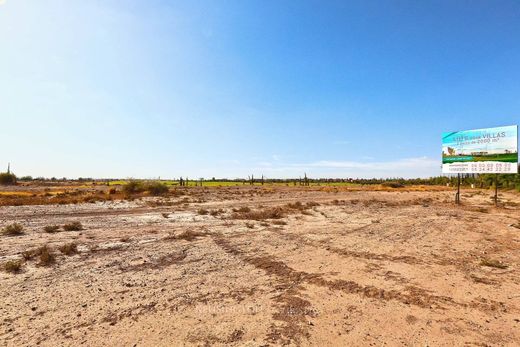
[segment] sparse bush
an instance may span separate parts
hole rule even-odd
[[[59,232],[60,228],[60,226],[56,225],[49,225],[44,227],[44,231],[47,233],[54,233]]]
[[[23,252],[22,253],[23,258],[27,261],[30,260],[36,256],[35,251],[36,250],[27,250]]]
[[[6,226],[2,229],[2,234],[8,236],[15,236],[22,235],[23,233],[23,226],[17,223],[13,223],[13,224]]]
[[[151,195],[156,196],[162,195],[166,194],[169,190],[169,188],[164,184],[160,182],[150,182],[145,185],[145,190],[149,192]]]
[[[74,221],[74,222],[63,225],[63,229],[66,231],[79,231],[83,230],[83,228],[82,223],[78,221]]]
[[[15,185],[17,180],[16,176],[14,174],[10,173],[0,173],[0,185]]]
[[[142,192],[145,190],[144,187],[143,183],[141,181],[133,180],[132,180],[128,182],[128,183],[124,185],[122,189],[124,193],[130,195],[130,194],[134,194]]]
[[[404,186],[405,185],[399,182],[393,181],[389,181],[387,182],[383,182],[382,185],[383,187],[392,188],[403,188]]]
[[[23,261],[21,260],[8,260],[3,266],[5,271],[11,273],[19,273],[21,270],[23,263]]]
[[[40,258],[39,259],[38,265],[45,266],[47,266],[54,263],[55,261],[55,256],[47,245],[45,245],[38,248],[33,249],[24,251],[22,255],[26,261],[30,260],[36,257]]]
[[[509,266],[497,260],[489,259],[482,259],[480,265],[484,266],[497,268],[501,269],[505,269]]]
[[[43,266],[49,266],[55,263],[56,259],[55,260],[55,255],[53,254],[51,249],[45,245],[45,246],[40,247],[38,257],[39,255],[39,260],[38,265]]]
[[[285,214],[283,209],[279,207],[272,207],[274,208],[262,209],[264,210],[245,212],[241,213],[236,211],[230,218],[237,219],[263,220],[268,219],[279,219],[284,218]]]
[[[224,210],[222,209],[217,209],[219,210],[214,210],[210,211],[210,215],[215,217],[219,215],[220,214],[224,213]]]
[[[62,253],[69,256],[77,253],[77,244],[72,242],[72,243],[63,244],[58,248],[60,251]]]
[[[306,208],[305,207],[300,201],[298,201],[294,203],[288,203],[286,206],[287,208],[294,209],[302,210]]]

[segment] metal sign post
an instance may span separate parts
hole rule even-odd
[[[455,199],[456,204],[460,204],[460,188],[461,180],[460,173],[458,173],[457,184],[457,191]]]
[[[495,194],[494,198],[495,206],[498,206],[498,174],[495,174]]]

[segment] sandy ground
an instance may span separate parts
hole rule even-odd
[[[19,274],[0,272],[0,345],[13,346],[102,346],[234,345],[238,346],[299,345],[303,346],[372,345],[432,346],[437,345],[520,345],[520,196],[512,193],[502,193],[503,207],[492,206],[489,191],[463,191],[463,206],[452,205],[453,191],[343,191],[294,188],[238,188],[193,189],[184,196],[71,205],[0,207],[0,227],[17,221],[25,227],[25,235],[13,237],[0,236],[0,262],[22,258],[22,252],[46,244],[55,249],[64,243],[77,242],[79,252],[71,257],[56,252],[56,265],[40,267],[36,260],[28,260]],[[256,212],[298,201],[312,205],[299,211],[285,208],[286,216],[281,219],[256,220],[238,219],[232,208],[249,207]],[[85,230],[50,234],[43,232],[43,226],[80,221]],[[505,266],[486,266],[485,261],[497,261]],[[206,215],[201,208],[216,212]]]

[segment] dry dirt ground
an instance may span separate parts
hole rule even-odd
[[[102,346],[161,346],[194,345],[248,346],[429,345],[520,345],[520,196],[513,193],[502,193],[503,206],[496,208],[492,205],[489,191],[467,190],[462,193],[463,206],[454,206],[452,191],[415,189],[385,191],[274,187],[192,188],[170,197],[62,205],[0,207],[0,227],[16,222],[25,226],[22,236],[0,236],[0,263],[21,258],[24,251],[47,245],[54,251],[57,261],[49,266],[41,266],[35,258],[26,260],[19,274],[0,271],[0,345],[13,346]],[[81,221],[84,230],[45,233],[43,227]],[[67,256],[58,251],[59,245],[76,242],[78,253]]]

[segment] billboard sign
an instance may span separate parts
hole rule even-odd
[[[452,132],[443,133],[442,140],[442,173],[518,173],[518,126],[506,126],[502,127]]]

